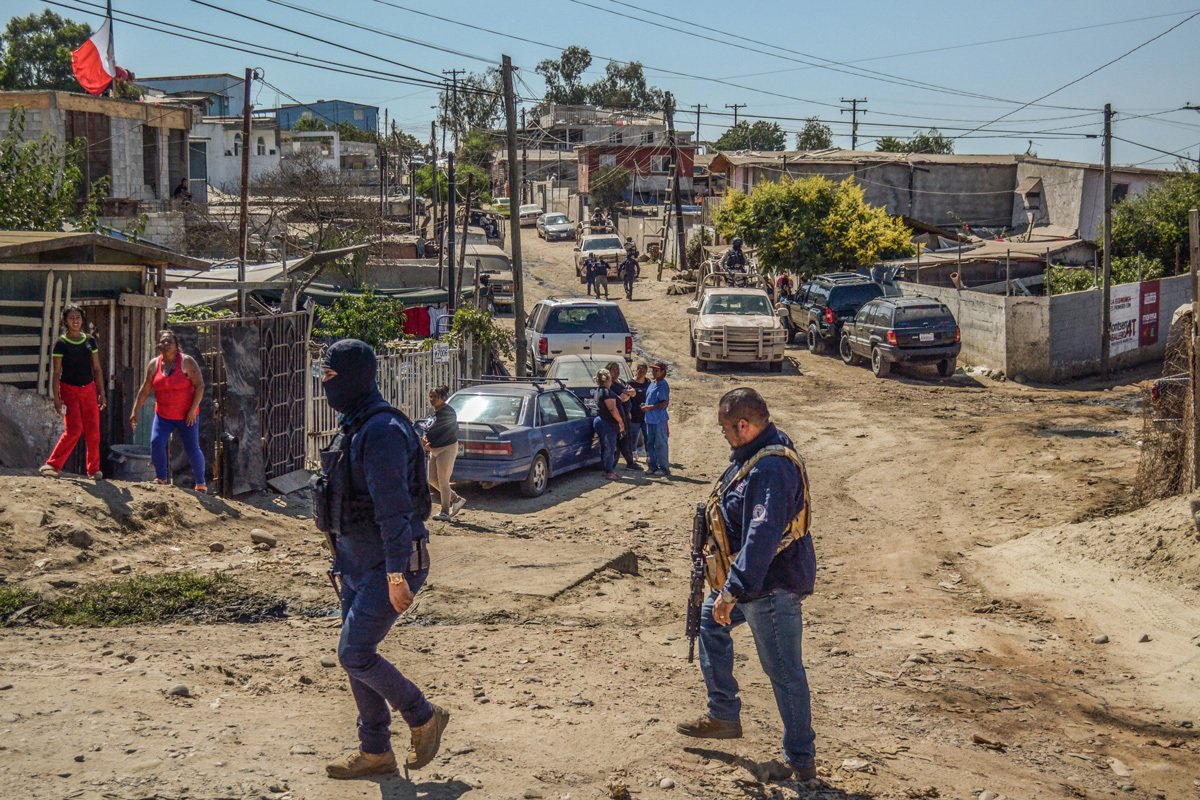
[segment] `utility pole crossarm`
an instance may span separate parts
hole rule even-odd
[[[857,150],[858,125],[859,103],[866,103],[868,98],[850,98],[852,99],[841,98],[841,102],[851,104],[852,126],[852,142],[851,150]],[[848,109],[840,109],[841,113],[846,113]],[[862,113],[866,113],[865,108]]]
[[[744,103],[739,104],[735,103],[733,104],[725,104],[725,108],[729,109],[733,109],[734,117],[734,126],[738,125],[738,113],[739,109],[748,106]]]

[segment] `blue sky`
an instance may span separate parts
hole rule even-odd
[[[702,103],[702,138],[714,138],[732,122],[725,104],[747,104],[738,113],[744,119],[818,116],[832,125],[837,146],[849,147],[849,114],[838,113],[842,98],[867,98],[859,132],[859,149],[873,149],[874,136],[902,135],[933,126],[955,137],[958,153],[1024,153],[1030,146],[1040,156],[1098,162],[1101,158],[1100,134],[1103,103],[1111,102],[1116,112],[1114,162],[1169,168],[1176,159],[1143,146],[1200,159],[1200,111],[1175,111],[1186,104],[1200,105],[1200,46],[1200,1],[1132,3],[1116,0],[1014,0],[1003,5],[943,0],[904,3],[845,0],[839,3],[617,0],[559,0],[553,3],[444,2],[432,4],[408,0],[237,0],[115,0],[114,10],[165,21],[238,40],[254,51],[262,45],[398,75],[430,79],[452,68],[481,71],[507,53],[519,69],[518,93],[526,97],[540,96],[545,84],[532,68],[567,45],[585,45],[594,56],[589,78],[601,75],[607,58],[642,61],[650,83],[673,92],[680,108]],[[118,12],[116,34],[117,62],[141,75],[240,72],[247,66],[262,67],[267,81],[301,102],[337,98],[379,105],[406,130],[427,137],[436,89],[328,72],[124,25]],[[81,0],[61,0],[62,4],[13,0],[4,4],[10,15],[46,9],[98,26],[100,15]],[[270,106],[289,98],[263,86],[255,105]],[[262,25],[271,22],[334,42],[332,46]],[[296,10],[310,9],[362,26],[358,29]],[[695,111],[682,113],[679,125],[695,129]],[[1141,48],[1089,76],[1082,77],[1147,41]],[[799,130],[803,122],[778,119],[787,131]],[[1021,106],[1078,79],[1035,105]],[[222,7],[247,15],[247,20],[221,11]]]

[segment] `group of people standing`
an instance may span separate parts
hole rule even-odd
[[[623,457],[627,469],[638,471],[642,469],[635,458],[635,452],[646,457],[648,474],[660,474],[670,478],[668,438],[668,408],[670,400],[669,386],[666,380],[667,368],[665,362],[657,361],[648,367],[652,377],[647,377],[648,366],[644,363],[637,364],[634,377],[627,382],[620,380],[620,362],[612,362],[597,372],[595,379],[597,387],[594,393],[597,410],[594,426],[601,449],[601,461],[605,477],[610,480],[620,480],[615,470],[619,456]]]
[[[582,277],[586,283],[588,296],[594,295],[598,300],[603,289],[605,299],[609,299],[608,284],[608,263],[592,253],[585,258],[581,268]],[[627,237],[624,244],[625,256],[617,266],[616,277],[622,283],[627,300],[632,300],[633,286],[640,276],[639,252],[631,237]]]
[[[100,448],[101,438],[100,415],[107,403],[99,346],[96,337],[86,331],[86,315],[80,305],[70,304],[63,309],[61,320],[63,332],[55,342],[52,352],[51,393],[56,413],[64,416],[65,429],[46,461],[38,470],[43,477],[55,478],[60,475],[81,437],[85,443],[86,476],[94,480],[102,480]],[[206,463],[199,444],[198,412],[205,390],[203,375],[197,361],[179,350],[177,337],[172,330],[162,330],[157,343],[159,354],[150,360],[145,369],[144,378],[128,420],[132,432],[137,429],[139,413],[153,391],[155,398],[155,411],[151,433],[151,456],[157,484],[169,483],[168,445],[171,435],[175,434],[183,445],[193,473],[195,491],[206,492]]]

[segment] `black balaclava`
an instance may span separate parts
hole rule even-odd
[[[327,352],[324,362],[324,366],[337,372],[337,376],[322,383],[330,407],[343,414],[353,411],[377,391],[376,378],[377,364],[375,354],[371,347],[362,341],[354,339],[343,339],[334,343]]]

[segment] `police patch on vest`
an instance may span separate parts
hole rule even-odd
[[[756,504],[752,510],[751,518],[752,522],[757,523],[765,521],[767,517],[767,512],[765,506],[762,504]]]

